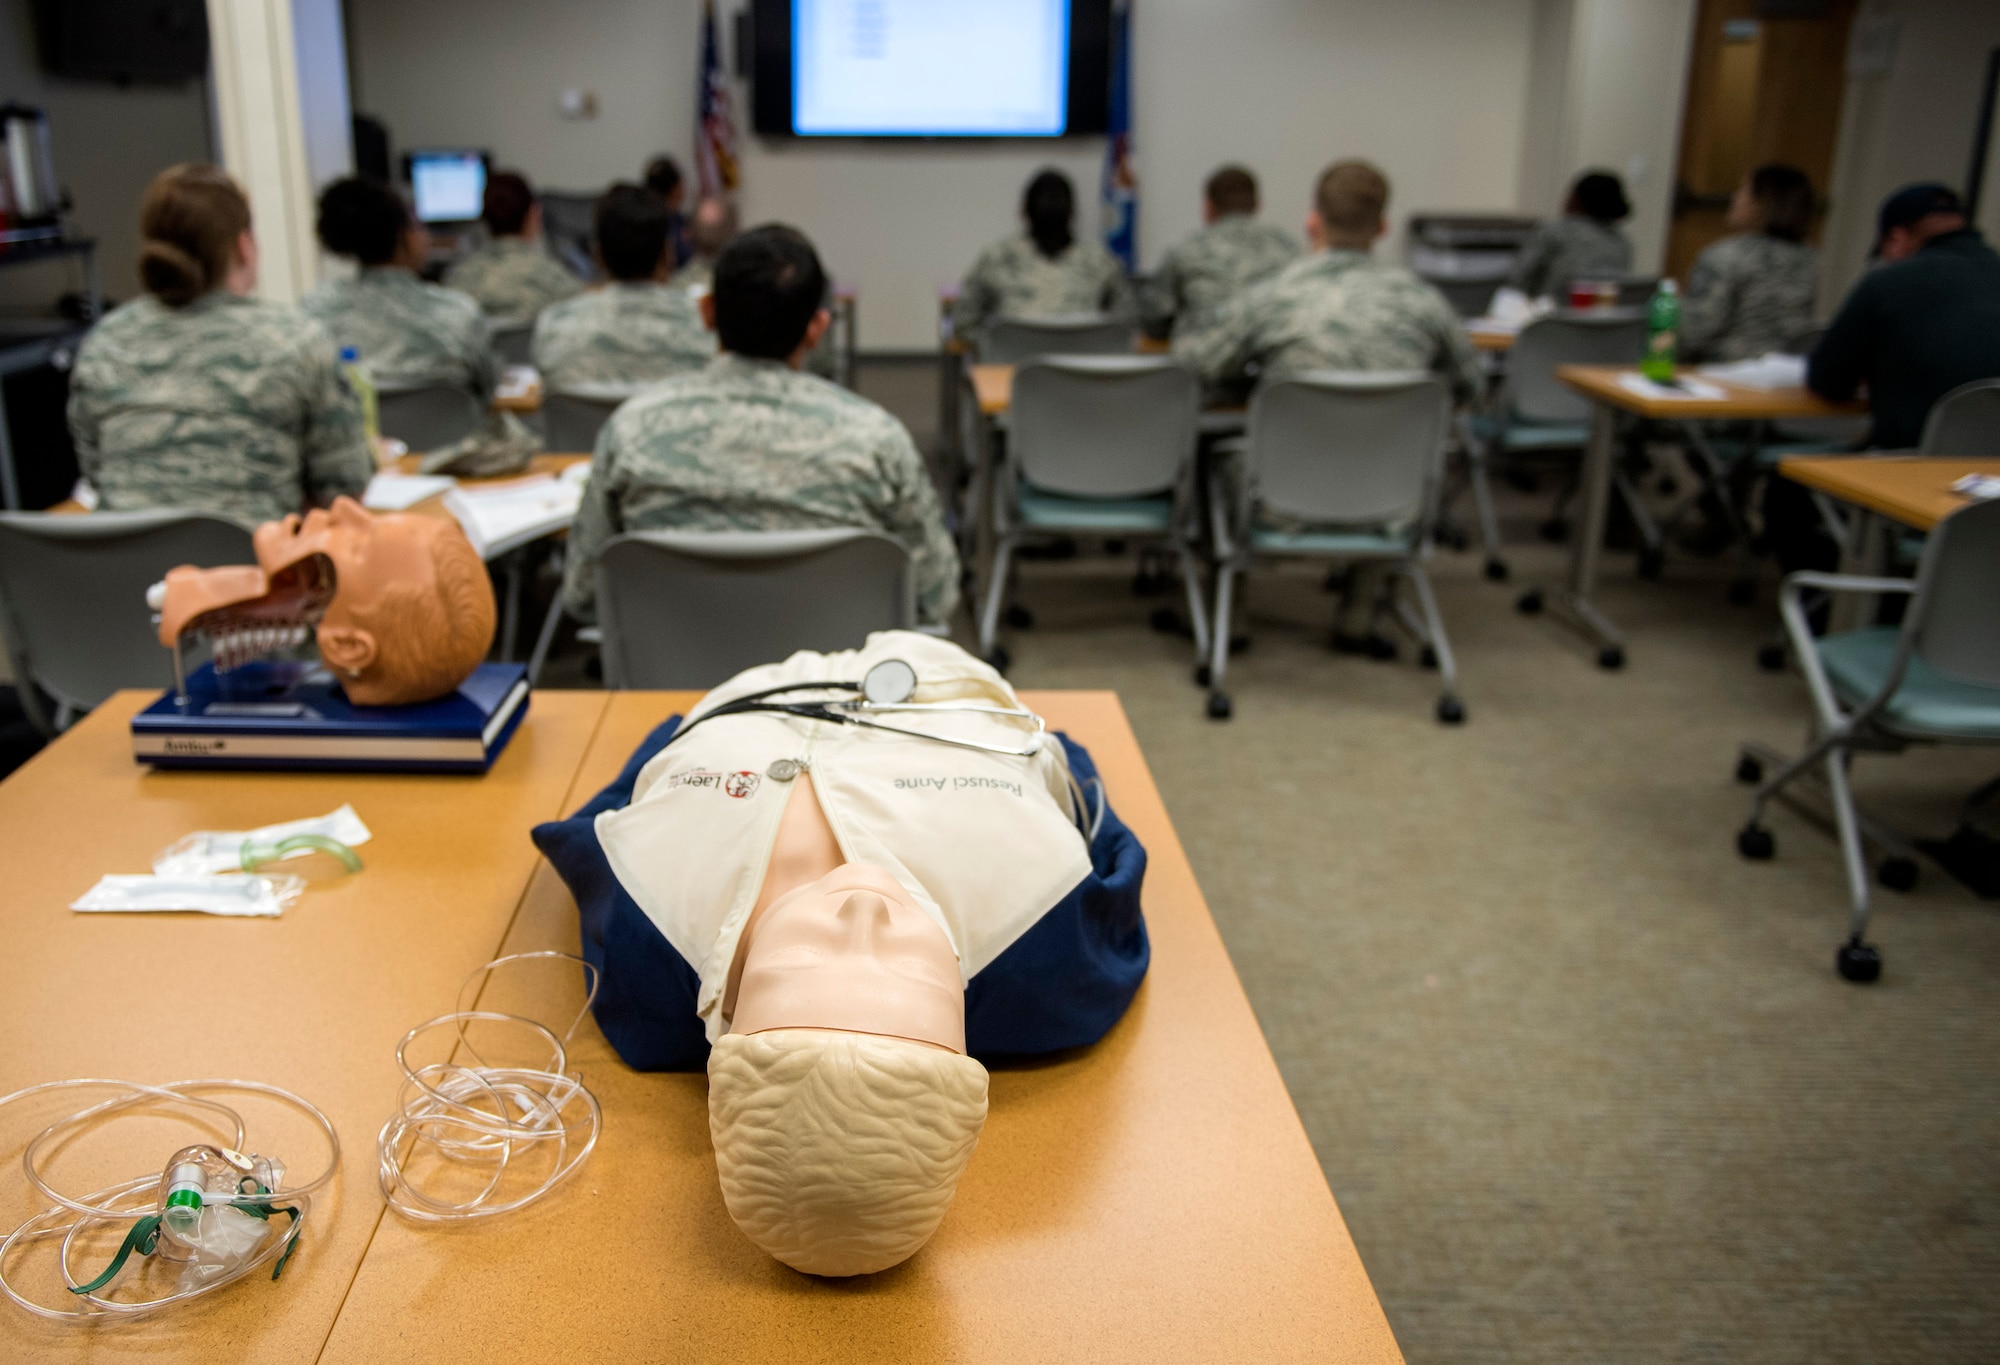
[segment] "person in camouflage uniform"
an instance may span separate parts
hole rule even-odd
[[[1023,203],[1027,233],[997,242],[983,250],[962,282],[951,312],[954,335],[969,343],[976,341],[979,328],[995,318],[1025,318],[1102,313],[1131,318],[1136,312],[1131,286],[1119,262],[1098,243],[1074,239],[1074,190],[1061,172],[1045,169],[1028,184]]]
[[[739,230],[734,206],[719,198],[707,197],[698,203],[688,222],[688,237],[691,254],[687,260],[675,269],[670,281],[676,286],[692,290],[712,287],[714,264]]]
[[[668,211],[655,192],[634,184],[618,184],[609,189],[596,207],[594,229],[599,259],[613,282],[546,309],[536,325],[532,357],[549,391],[596,385],[640,385],[707,364],[717,346],[689,292],[662,282],[671,268]]]
[[[1204,329],[1175,336],[1174,359],[1197,370],[1211,386],[1224,385],[1254,371],[1261,380],[1281,379],[1316,370],[1431,371],[1445,381],[1458,403],[1468,403],[1478,394],[1482,380],[1476,355],[1452,307],[1436,289],[1403,267],[1374,261],[1369,250],[1383,232],[1390,185],[1380,171],[1364,161],[1343,161],[1328,168],[1320,177],[1307,227],[1311,253],[1236,295]],[[1394,645],[1371,631],[1384,582],[1380,565],[1358,564],[1334,638],[1336,649],[1391,657]]]
[[[211,166],[181,164],[159,175],[142,201],[139,272],[147,293],[109,314],[85,339],[70,377],[69,420],[81,468],[107,510],[172,508],[212,513],[252,525],[363,491],[376,466],[364,435],[360,403],[341,378],[330,339],[321,327],[295,309],[254,299],[257,259],[247,199],[225,173]]]
[[[1242,167],[1228,166],[1216,171],[1205,184],[1202,229],[1171,248],[1142,294],[1141,315],[1149,334],[1164,337],[1177,328],[1199,330],[1239,290],[1270,275],[1301,255],[1298,243],[1284,230],[1255,221],[1259,195],[1254,177]]]
[[[309,293],[300,305],[327,328],[338,347],[354,349],[372,381],[385,388],[443,385],[463,388],[488,405],[498,384],[499,364],[491,345],[491,325],[471,296],[422,281],[415,271],[427,252],[427,239],[397,194],[370,179],[350,178],[333,183],[321,197],[318,225],[319,239],[329,252],[356,260],[361,269],[355,278],[328,281]],[[525,466],[539,442],[512,414],[489,410],[483,427],[453,445],[427,453],[423,468],[471,474],[507,472]]]
[[[808,240],[791,228],[767,225],[739,237],[718,261],[714,291],[702,299],[704,315],[717,331],[722,351],[704,370],[664,380],[621,406],[601,431],[581,509],[571,532],[564,588],[565,607],[580,621],[595,620],[595,564],[606,542],[623,531],[646,529],[734,530],[856,527],[883,531],[909,549],[921,622],[948,621],[958,598],[959,562],[928,474],[907,430],[881,407],[798,369],[827,326],[825,274]]]
[[[1816,253],[1804,243],[1816,209],[1810,180],[1796,167],[1773,162],[1754,171],[1734,193],[1727,221],[1735,233],[1707,247],[1696,260],[1682,298],[1681,355],[1688,360],[1739,360],[1782,350],[1802,339],[1814,326],[1818,267]]]
[[[484,192],[482,217],[492,240],[453,265],[445,277],[445,285],[471,295],[490,318],[531,323],[545,307],[580,293],[584,284],[546,250],[541,239],[541,209],[526,178],[515,172],[498,172],[489,179]]]
[[[1630,206],[1618,176],[1595,170],[1579,177],[1570,191],[1563,216],[1538,224],[1526,241],[1505,284],[1533,298],[1550,297],[1565,305],[1571,283],[1577,280],[1618,279],[1631,271],[1632,244],[1615,225],[1629,215]]]

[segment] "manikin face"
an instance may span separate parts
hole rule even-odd
[[[752,927],[730,1030],[744,1035],[777,1028],[824,1028],[897,1037],[964,1052],[963,990],[956,957],[946,935],[890,873],[867,864],[847,863],[774,901]]]

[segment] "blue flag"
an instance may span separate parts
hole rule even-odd
[[[1108,138],[1101,190],[1104,244],[1129,272],[1136,270],[1138,257],[1138,188],[1131,127],[1131,0],[1119,0],[1113,10],[1111,78],[1107,128]]]

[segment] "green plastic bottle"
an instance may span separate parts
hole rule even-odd
[[[1648,309],[1648,334],[1646,350],[1640,364],[1641,373],[1647,379],[1657,383],[1670,383],[1675,379],[1678,334],[1681,322],[1677,285],[1673,279],[1662,279]]]
[[[364,428],[371,450],[378,450],[380,437],[377,389],[366,370],[360,363],[357,347],[343,347],[340,352],[341,368],[349,384],[360,399],[363,414]]]

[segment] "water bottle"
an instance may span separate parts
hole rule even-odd
[[[1648,334],[1645,354],[1640,364],[1641,373],[1647,379],[1656,383],[1669,383],[1674,380],[1677,360],[1677,342],[1680,323],[1680,309],[1676,281],[1663,278],[1647,309]]]
[[[371,450],[379,455],[379,424],[377,390],[366,370],[360,363],[358,349],[350,346],[341,348],[339,359],[344,375],[361,402],[365,433]]]

